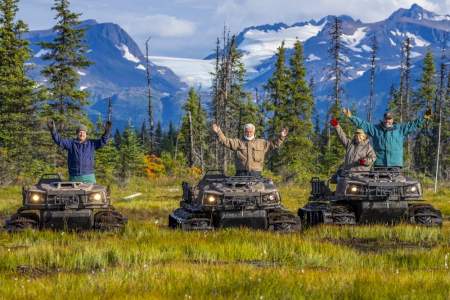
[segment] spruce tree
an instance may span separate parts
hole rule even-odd
[[[208,135],[206,112],[202,109],[200,98],[192,87],[189,91],[188,98],[183,107],[185,114],[183,118],[179,134],[179,136],[181,143],[181,148],[185,155],[188,159],[188,163],[190,167],[196,166],[205,169],[205,159],[207,151],[207,133]]]
[[[177,132],[173,125],[172,121],[169,122],[169,127],[167,131],[163,136],[161,148],[161,151],[169,154],[172,156],[174,155],[176,139],[177,139]]]
[[[22,38],[23,34],[29,30],[22,20],[15,20],[18,9],[18,0],[1,0],[0,5],[0,185],[9,183],[13,180],[18,179],[26,173],[33,172],[32,165],[35,147],[39,132],[39,127],[35,105],[39,98],[35,88],[36,83],[26,76],[26,63],[31,57],[28,42]]]
[[[288,170],[288,177],[294,174],[299,179],[303,181],[309,180],[310,175],[314,170],[314,155],[312,114],[314,105],[313,100],[306,77],[306,70],[304,63],[303,47],[300,41],[296,41],[294,45],[294,52],[290,60],[290,68],[289,97],[287,103],[281,107],[285,112],[279,114],[285,116],[282,124],[290,130],[290,134],[284,145],[280,150],[281,165]]]
[[[144,159],[144,151],[141,146],[138,138],[134,129],[131,124],[128,124],[123,133],[121,139],[120,146],[118,150],[118,165],[116,170],[118,174],[117,174],[121,183],[126,185],[129,181],[131,177],[136,176],[140,176],[143,174],[145,166]]]
[[[110,139],[107,144],[103,147],[97,150],[95,154],[95,159],[96,167],[95,165],[96,175],[97,179],[102,182],[106,184],[112,184],[115,180],[115,173],[118,166],[119,156],[118,149],[114,146],[114,142]],[[103,120],[100,114],[96,122],[95,133],[94,138],[99,138],[103,135],[104,131]]]
[[[271,115],[268,120],[268,137],[275,137],[281,130],[284,126],[283,122],[287,119],[289,112],[287,108],[290,94],[290,72],[286,64],[286,58],[284,42],[283,41],[277,51],[276,58],[275,69],[271,77],[268,81],[265,87],[267,94],[266,106],[265,107],[267,113]],[[269,154],[268,162],[271,170],[277,170],[282,164],[280,155],[276,151]]]
[[[325,172],[328,174],[335,172],[344,157],[345,151],[337,137],[328,122],[333,118],[339,119],[342,127],[348,133],[348,129],[349,125],[347,120],[342,116],[341,110],[343,89],[342,84],[344,77],[344,72],[346,63],[343,55],[344,47],[342,39],[343,32],[342,25],[342,21],[337,17],[334,18],[329,31],[330,45],[328,51],[332,62],[329,68],[328,76],[333,81],[331,96],[330,106],[329,106],[327,119],[325,124],[327,147],[323,150],[324,152],[322,162]]]
[[[416,115],[429,109],[431,110],[436,96],[435,67],[432,53],[429,50],[424,57],[422,75],[420,81],[420,87],[415,96],[415,97],[410,106],[412,111]],[[415,141],[413,150],[414,165],[415,169],[420,172],[430,174],[433,168],[435,159],[435,147],[432,147],[433,144],[432,139],[432,124],[426,124],[426,126],[422,128]]]
[[[159,121],[158,120],[157,124],[154,134],[153,151],[155,155],[160,156],[161,154],[161,147],[163,136],[162,128],[161,126],[161,122]]]
[[[79,14],[70,11],[70,2],[67,0],[56,0],[52,10],[56,11],[56,18],[57,24],[52,28],[56,36],[52,42],[43,42],[40,44],[43,50],[47,50],[47,54],[43,55],[42,59],[50,63],[41,72],[48,80],[49,99],[46,114],[50,118],[54,119],[57,123],[59,130],[63,129],[69,130],[71,135],[78,123],[88,124],[89,123],[85,113],[82,108],[88,104],[88,92],[85,90],[80,90],[78,86],[80,78],[79,72],[86,68],[91,64],[86,57],[86,52],[87,48],[84,41],[85,28],[80,28]]]

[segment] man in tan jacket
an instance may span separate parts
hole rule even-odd
[[[288,132],[287,128],[283,128],[278,139],[273,141],[269,141],[262,139],[255,139],[255,126],[252,124],[246,124],[244,127],[244,138],[227,138],[223,133],[217,124],[213,124],[212,129],[217,135],[220,142],[226,147],[236,152],[236,159],[235,163],[236,167],[236,176],[260,176],[264,166],[265,153],[271,150],[280,147],[287,136]]]

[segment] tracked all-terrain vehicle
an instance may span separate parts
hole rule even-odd
[[[183,182],[183,197],[180,203],[180,207],[171,213],[169,217],[169,226],[173,228],[180,228],[184,230],[210,230],[215,228],[236,227],[248,227],[256,229],[288,232],[300,230],[300,219],[281,205],[280,195],[272,181],[263,177],[243,176],[225,176],[222,172],[209,171],[194,188],[187,183]]]
[[[311,178],[311,193],[308,203],[297,211],[303,225],[308,226],[319,224],[337,224],[342,225],[379,223],[386,224],[393,224],[402,222],[428,226],[442,226],[442,213],[429,204],[423,202],[421,184],[416,180],[409,178],[403,174],[402,170],[398,168],[376,168],[370,171],[358,172],[342,172],[336,182],[336,191],[331,191],[330,186],[330,181],[324,181],[317,178]]]
[[[23,201],[22,207],[6,221],[5,227],[9,232],[20,231],[28,228],[37,229],[76,230],[87,230],[92,229],[105,231],[122,229],[127,222],[127,218],[115,210],[110,201],[110,197],[108,189],[100,185],[77,182],[64,182],[58,174],[47,174],[42,177],[37,184],[29,187],[23,187],[22,191]]]

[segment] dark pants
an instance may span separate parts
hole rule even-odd
[[[246,176],[261,177],[261,172],[259,171],[251,171],[240,170],[236,171],[236,176]]]

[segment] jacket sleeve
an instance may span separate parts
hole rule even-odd
[[[220,129],[217,133],[218,138],[220,143],[224,145],[226,147],[234,151],[236,151],[239,147],[239,139],[233,138],[227,138]]]
[[[267,152],[271,150],[279,148],[282,145],[286,138],[280,135],[276,139],[267,141],[265,141],[265,152]]]
[[[406,136],[413,133],[423,126],[424,122],[425,124],[425,119],[423,118],[418,118],[418,119],[404,123],[400,124],[400,129],[403,135]]]
[[[344,146],[345,147],[347,147],[350,141],[347,137],[345,133],[340,125],[337,125],[335,128],[337,135],[339,139]]]
[[[64,139],[60,136],[55,128],[51,131],[52,138],[55,143],[56,144],[60,147],[66,150],[70,149],[72,145],[72,141],[68,139]]]
[[[110,130],[105,130],[105,131],[101,138],[99,139],[93,140],[95,150],[99,149],[105,146],[108,142],[110,138]]]
[[[352,123],[357,127],[363,129],[368,135],[373,137],[375,134],[376,129],[374,125],[367,122],[355,116],[353,116],[349,118]]]
[[[376,160],[376,154],[372,146],[369,146],[369,148],[366,155],[366,165],[371,167]]]

